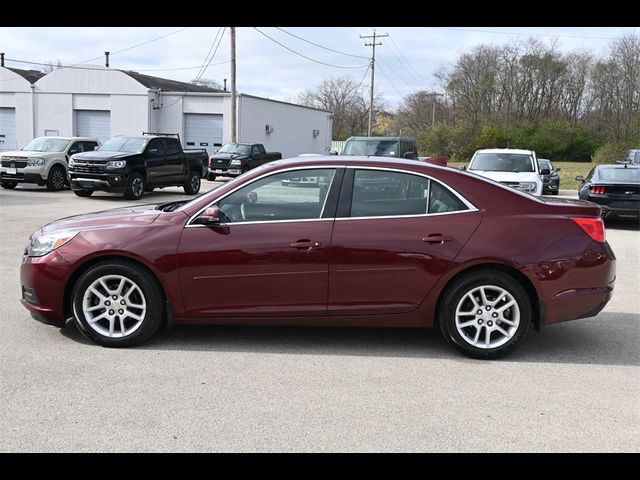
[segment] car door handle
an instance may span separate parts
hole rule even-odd
[[[320,247],[321,246],[321,242],[306,240],[300,240],[290,244],[291,249],[292,248],[301,249],[307,249],[309,250],[316,247]]]
[[[453,236],[449,235],[435,234],[431,234],[422,238],[422,242],[425,242],[431,244],[436,244],[434,243],[442,244],[445,242],[451,241],[453,240]]]

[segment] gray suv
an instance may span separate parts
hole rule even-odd
[[[0,185],[6,189],[14,189],[18,183],[35,183],[39,185],[46,185],[47,189],[53,191],[61,191],[68,182],[67,178],[68,162],[71,155],[87,151],[91,151],[101,144],[96,138],[73,137],[59,137],[48,136],[36,138],[20,150],[3,152],[0,157]]]

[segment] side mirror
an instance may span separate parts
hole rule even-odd
[[[213,206],[208,208],[199,216],[195,219],[193,223],[202,225],[211,226],[216,225],[220,223],[220,211],[218,206]]]
[[[459,170],[464,171],[466,170],[466,166],[464,165],[460,167],[459,166]]]
[[[581,175],[577,176],[575,178],[576,181],[584,182],[585,180],[583,176]]]
[[[557,172],[561,171],[561,167],[557,168],[554,170]]]
[[[546,168],[545,169],[541,169],[540,172],[541,175],[550,175],[550,169]]]

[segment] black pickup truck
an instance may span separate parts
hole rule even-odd
[[[239,143],[227,143],[218,152],[211,156],[207,179],[213,181],[218,176],[235,177],[251,169],[268,162],[281,159],[283,155],[279,152],[266,152],[263,144]]]
[[[167,134],[145,134],[139,137],[118,136],[110,139],[94,151],[85,152],[73,155],[69,162],[69,183],[75,194],[82,197],[88,197],[96,190],[123,193],[126,198],[136,200],[142,198],[145,191],[171,186],[183,186],[186,194],[195,195],[200,191],[201,177],[205,174],[208,163],[208,156],[205,149],[197,149],[183,150],[178,136],[174,137]]]

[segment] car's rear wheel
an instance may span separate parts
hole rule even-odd
[[[72,292],[73,315],[78,328],[90,339],[105,347],[126,347],[140,344],[148,340],[159,328],[162,318],[163,293],[156,279],[147,271],[141,267],[125,261],[112,261],[98,264],[92,267],[79,278]]]
[[[216,175],[214,174],[209,173],[207,176],[207,180],[210,181],[215,181],[216,179]]]
[[[66,181],[66,176],[64,168],[57,166],[53,166],[50,170],[47,178],[46,185],[47,190],[52,191],[59,191],[63,189],[65,185]]]
[[[185,181],[184,188],[185,194],[194,195],[198,193],[200,189],[201,183],[200,174],[196,171],[193,170],[189,172]]]
[[[466,355],[474,358],[491,359],[503,357],[517,348],[524,339],[532,320],[531,302],[525,289],[516,279],[502,272],[489,270],[472,272],[457,279],[447,289],[441,302],[440,327],[445,338],[457,349]]]
[[[73,190],[74,194],[80,197],[89,197],[93,194],[93,190]]]
[[[13,189],[17,186],[17,182],[8,182],[2,181],[4,182],[0,182],[0,186],[5,189]]]
[[[137,200],[143,197],[146,185],[143,176],[138,173],[134,173],[130,174],[124,194],[125,198],[132,200]]]

